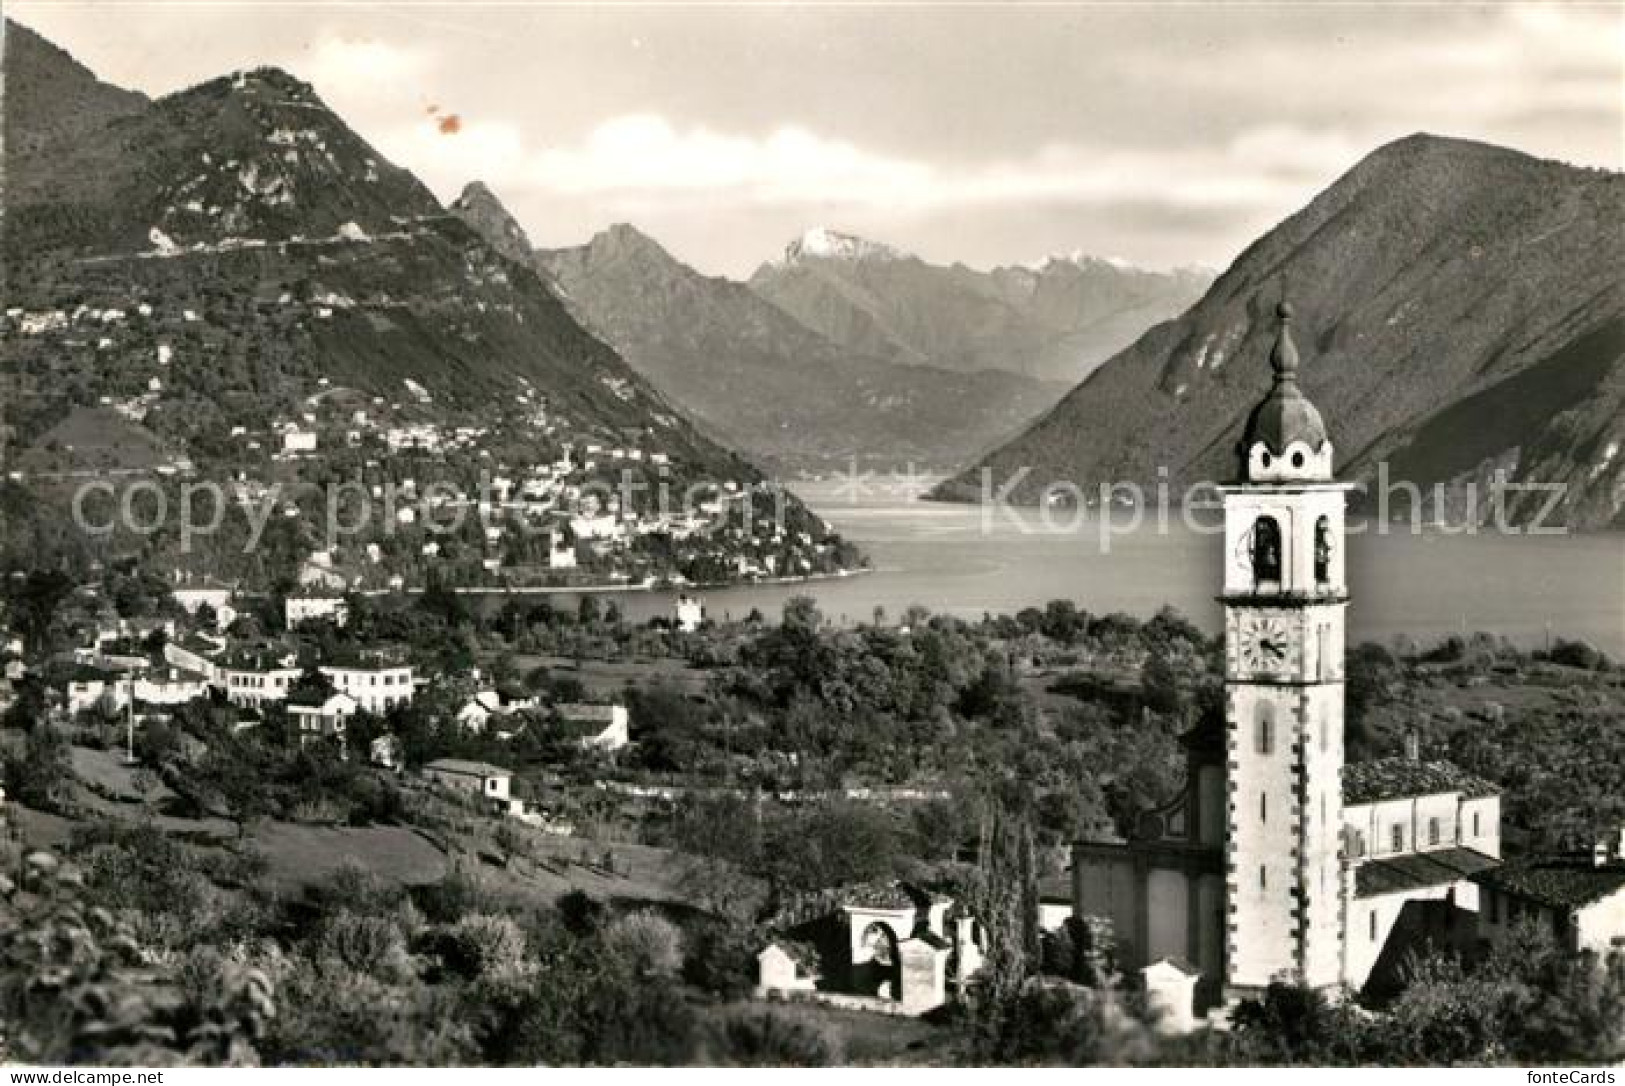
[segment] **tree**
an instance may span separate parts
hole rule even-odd
[[[1147,657],[1141,673],[1142,694],[1146,707],[1155,713],[1165,716],[1179,716],[1185,707],[1185,698],[1178,674],[1168,657],[1163,652],[1157,651]]]
[[[239,840],[245,835],[247,825],[270,813],[273,804],[268,790],[269,766],[253,743],[222,741],[215,742],[192,772],[192,786],[206,798],[222,807],[226,817],[234,823]]]
[[[73,778],[68,741],[54,727],[40,719],[27,733],[21,755],[6,758],[6,777],[7,793],[25,805],[48,811],[59,810],[68,799],[68,790]]]

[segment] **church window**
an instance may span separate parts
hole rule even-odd
[[[1267,866],[1260,864],[1259,873],[1259,884],[1261,889],[1267,889]]]
[[[1369,938],[1374,943],[1377,939],[1378,920],[1376,911],[1374,908],[1368,915]]]
[[[1267,800],[1267,793],[1260,792],[1260,818],[1261,822],[1267,822],[1268,807]]]
[[[1251,559],[1255,583],[1277,582],[1281,580],[1282,567],[1281,534],[1279,525],[1273,517],[1261,515],[1255,523],[1252,534]]]
[[[1405,836],[1403,824],[1395,824],[1391,830],[1391,836],[1392,850],[1396,852],[1404,851],[1405,845]]]
[[[1260,754],[1272,754],[1274,744],[1274,717],[1273,708],[1267,704],[1259,706],[1259,712],[1256,724],[1256,752]]]
[[[1480,812],[1474,811],[1472,818],[1472,832],[1475,837],[1480,836]]]
[[[1329,584],[1332,543],[1328,518],[1323,516],[1316,521],[1314,540],[1314,573],[1317,584],[1322,585]]]
[[[1430,818],[1428,826],[1428,838],[1430,845],[1436,845],[1440,843],[1441,837],[1441,832],[1440,819],[1436,818]]]

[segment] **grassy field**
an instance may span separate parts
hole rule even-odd
[[[579,662],[569,657],[533,655],[514,656],[514,662],[522,675],[538,667],[545,667],[557,675],[574,677],[580,680],[590,696],[603,698],[620,693],[630,686],[671,685],[692,696],[703,694],[711,671],[690,667],[685,660],[669,658],[637,658],[622,660],[605,660],[585,659]]]
[[[393,884],[414,885],[437,881],[456,868],[481,878],[496,889],[545,905],[577,889],[604,901],[627,905],[645,903],[670,907],[683,903],[677,884],[682,868],[669,851],[639,844],[554,836],[517,822],[508,822],[524,843],[519,855],[507,858],[495,841],[500,819],[411,778],[404,778],[408,809],[434,830],[421,832],[409,825],[356,826],[317,824],[271,819],[249,824],[245,843],[267,859],[267,879],[277,886],[294,889],[326,880],[343,867],[357,868]],[[174,793],[155,782],[143,793],[120,753],[76,746],[69,749],[77,782],[72,800],[88,817],[149,826],[205,843],[211,837],[221,844],[235,844],[238,828],[223,817],[181,818],[162,813],[162,805]],[[54,847],[68,840],[74,821],[13,806],[19,827],[29,844]]]
[[[250,829],[249,843],[269,861],[268,877],[275,883],[291,888],[323,881],[345,866],[359,868],[388,882],[411,885],[438,881],[450,868],[445,853],[410,828],[398,826],[331,827],[282,822],[263,822]]]

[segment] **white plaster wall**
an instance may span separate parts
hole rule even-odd
[[[1461,807],[1460,822],[1463,844],[1485,854],[1496,857],[1501,856],[1500,833],[1500,796],[1488,796],[1464,800]],[[1476,814],[1478,823],[1477,832],[1474,832],[1474,818]]]
[[[1625,889],[1621,889],[1609,897],[1579,910],[1577,917],[1578,949],[1605,954],[1614,949],[1625,949]]]
[[[1438,901],[1454,896],[1456,907],[1471,912],[1478,912],[1479,897],[1475,883],[1465,880],[1455,883],[1390,894],[1354,899],[1350,902],[1345,983],[1357,990],[1364,985],[1381,954],[1406,903],[1410,901]]]
[[[1302,910],[1303,982],[1316,988],[1339,984],[1343,970],[1342,953],[1343,923],[1341,837],[1342,826],[1341,773],[1344,758],[1343,711],[1343,687],[1339,684],[1309,686],[1303,691],[1304,727],[1301,755],[1304,802],[1300,820],[1300,878]]]
[[[1296,821],[1298,817],[1294,745],[1299,727],[1285,688],[1239,684],[1229,689],[1230,815],[1228,893],[1229,906],[1228,980],[1230,984],[1263,987],[1279,976],[1296,972],[1294,898],[1291,890],[1297,882]],[[1274,741],[1270,754],[1257,753],[1254,726],[1263,705],[1275,712]],[[1261,796],[1267,796],[1267,810],[1261,814]]]

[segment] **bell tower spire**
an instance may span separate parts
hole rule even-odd
[[[1320,414],[1298,386],[1299,353],[1291,333],[1294,308],[1284,300],[1277,307],[1278,332],[1268,358],[1275,378],[1270,390],[1249,415],[1240,448],[1240,479],[1254,482],[1328,480],[1332,478],[1331,446]]]

